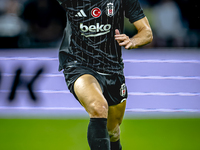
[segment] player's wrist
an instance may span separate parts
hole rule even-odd
[[[131,40],[132,45],[131,45],[130,49],[136,49],[137,47],[136,43],[133,37]]]

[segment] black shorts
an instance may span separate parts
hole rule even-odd
[[[74,87],[74,82],[81,76],[85,74],[89,74],[96,78],[100,85],[103,92],[103,94],[108,103],[109,106],[118,104],[122,102],[127,99],[127,88],[125,84],[125,78],[123,75],[113,74],[112,75],[108,74],[99,73],[89,68],[81,66],[76,66],[78,67],[68,67],[63,71],[68,88],[70,91],[75,97],[78,101],[78,99],[74,91],[73,85]]]

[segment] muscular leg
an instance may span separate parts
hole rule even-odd
[[[100,86],[98,82],[92,75],[86,74],[78,78],[74,84],[74,91],[80,102],[88,113],[90,117],[90,122],[88,126],[88,135],[87,133],[88,138],[88,142],[91,149],[92,150],[110,150],[110,142],[107,127],[108,107],[108,106],[107,102],[102,93],[101,87]]]
[[[121,150],[120,139],[120,125],[122,122],[122,121],[124,114],[126,106],[126,101],[123,102],[117,105],[111,106],[109,107],[108,116],[108,120],[107,125],[108,131],[110,138],[111,146],[111,150]]]

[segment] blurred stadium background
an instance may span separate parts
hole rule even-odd
[[[88,120],[88,116],[69,92],[66,86],[62,72],[58,72],[58,50],[62,37],[62,32],[65,26],[65,13],[55,0],[0,0],[0,150],[42,150],[46,149],[50,150],[61,149],[69,150],[74,149],[90,150],[87,144],[86,136]],[[152,43],[140,49],[129,51],[123,49],[123,57],[125,64],[125,73],[129,94],[125,116],[124,120],[121,127],[122,133],[121,141],[125,150],[161,150],[200,150],[200,144],[200,68],[200,7],[196,0],[139,0],[150,23],[153,30],[154,38]],[[125,33],[130,36],[134,35],[136,32],[133,26],[125,19]]]

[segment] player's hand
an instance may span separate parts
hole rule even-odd
[[[117,28],[115,31],[115,39],[119,44],[119,46],[124,46],[126,50],[127,49],[131,49],[135,47],[134,46],[132,42],[129,37],[125,34],[120,34],[119,30]]]

